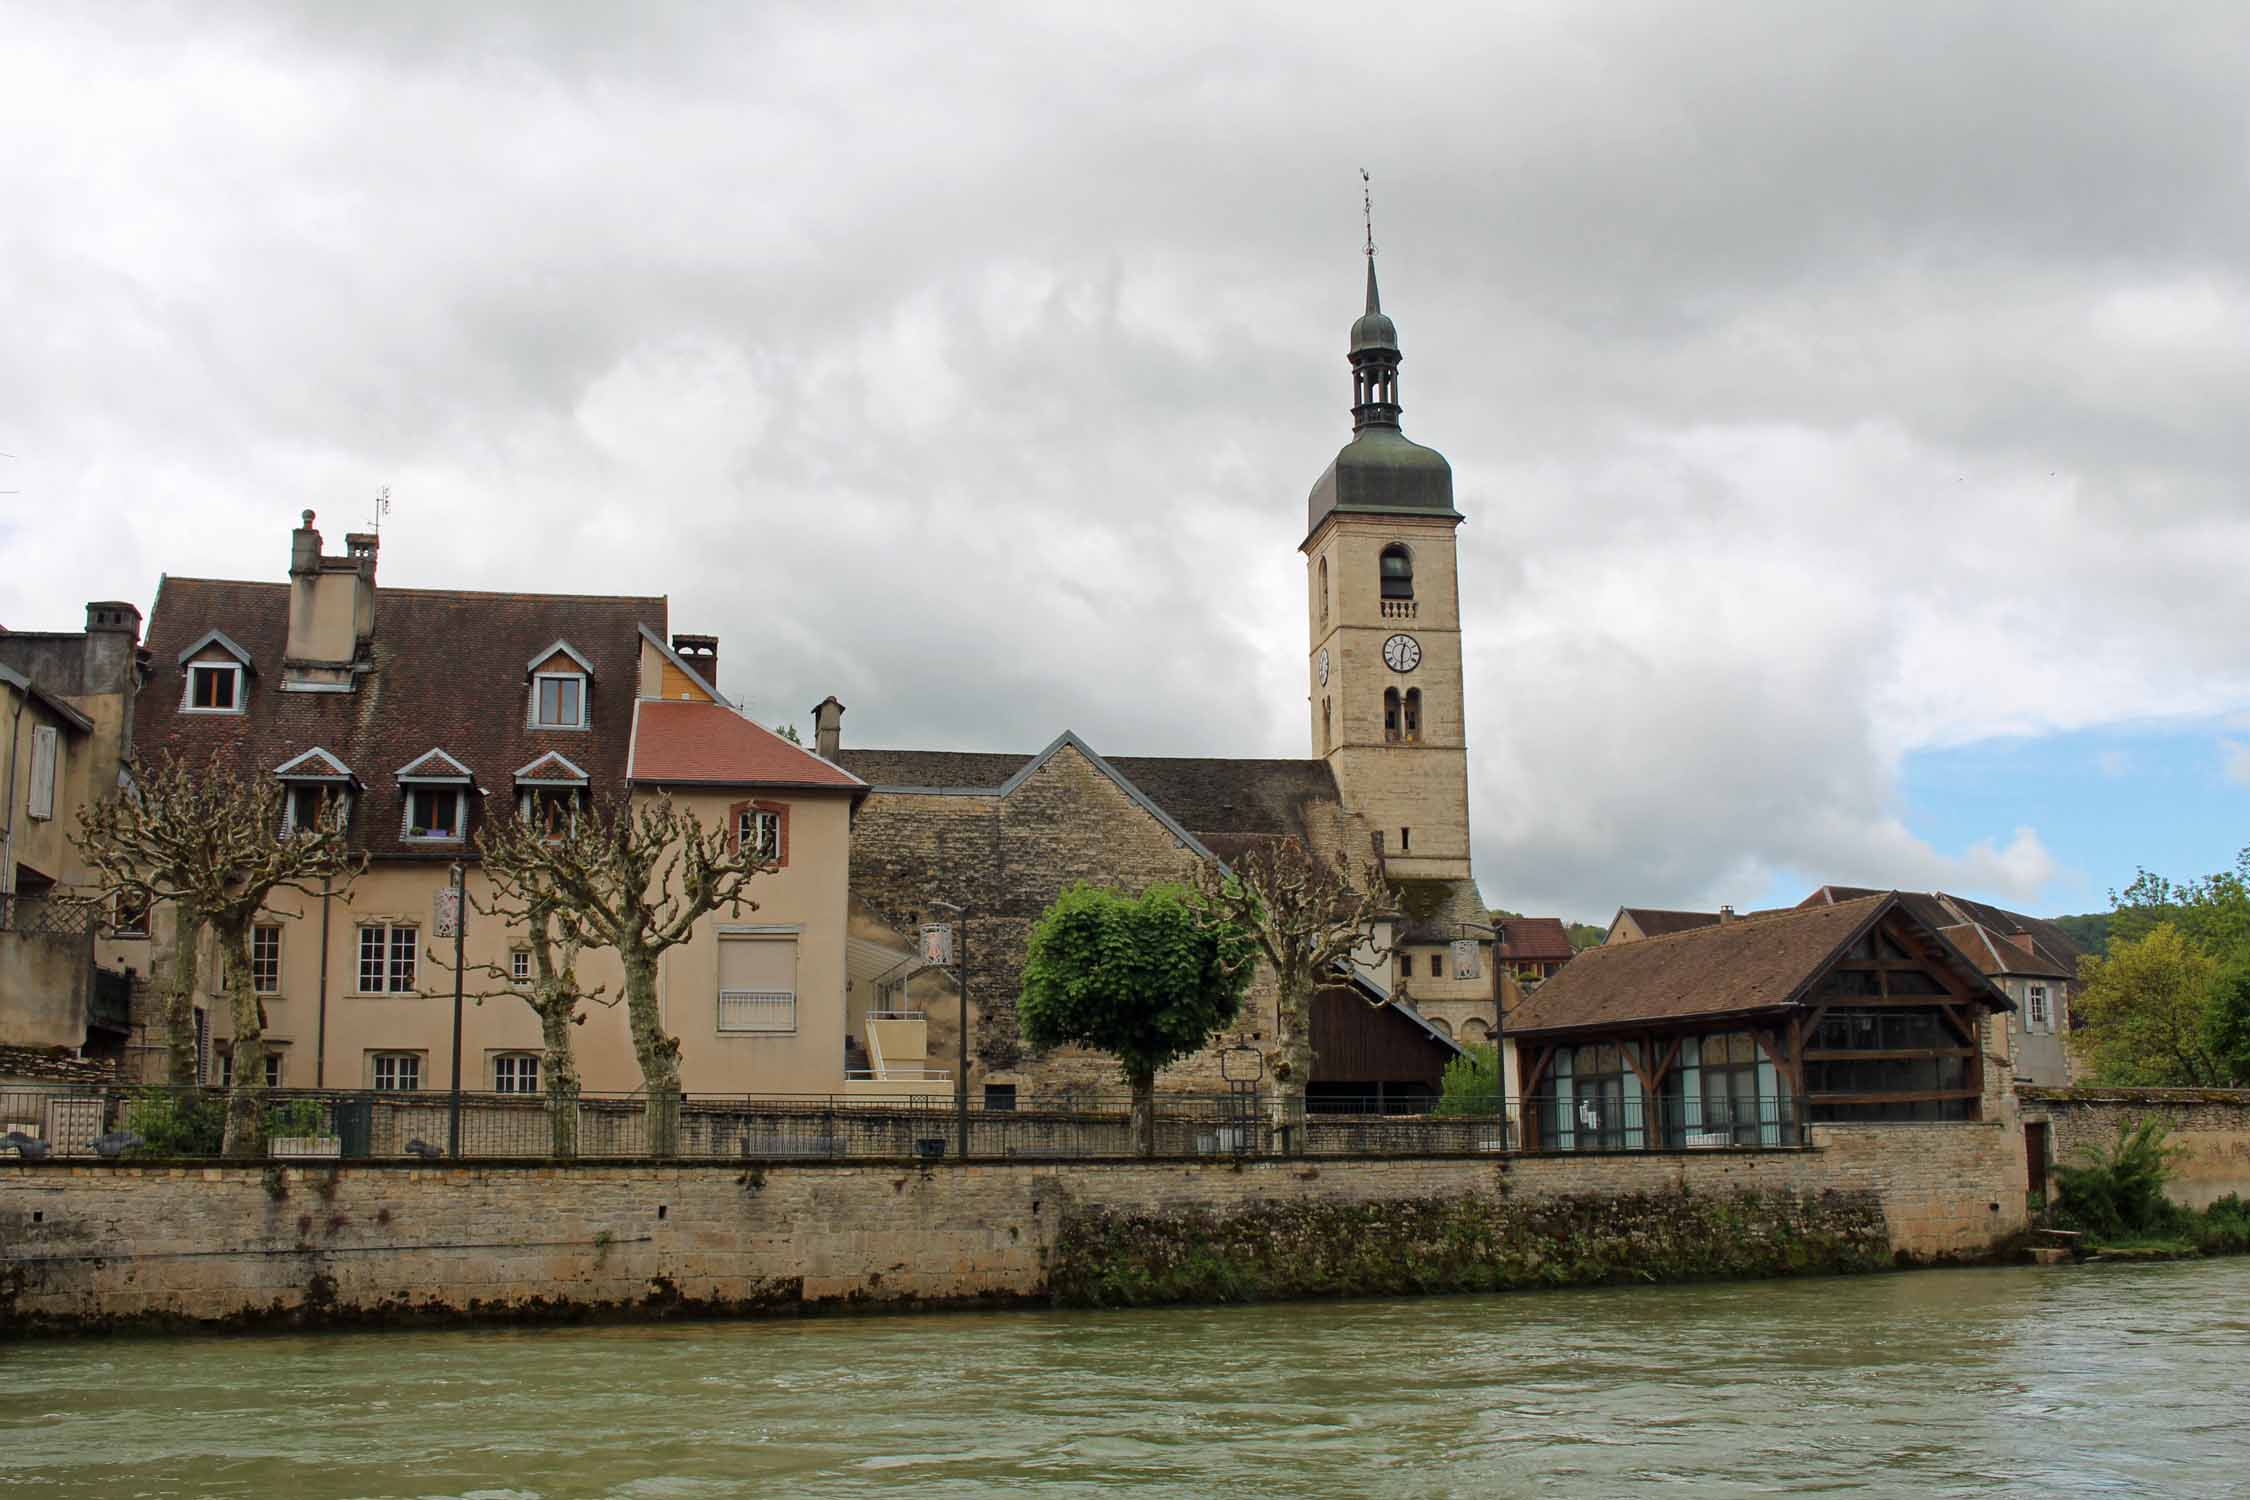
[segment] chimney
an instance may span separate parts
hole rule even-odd
[[[1731,923],[1739,919],[1732,905],[1722,904],[1719,910],[1719,920],[1721,924]]]
[[[2016,932],[2008,935],[2008,940],[2028,955],[2036,956],[2035,940],[2029,932]]]
[[[371,642],[374,631],[374,611],[377,563],[380,543],[379,534],[369,533],[346,533],[346,557],[355,575],[353,603],[355,654]]]
[[[840,751],[841,720],[845,708],[835,696],[829,695],[813,708],[816,752],[825,759],[833,760]]]
[[[292,532],[290,572],[292,577],[314,575],[319,572],[321,540],[320,533],[314,528],[315,512],[307,508],[301,514],[301,526]]]
[[[716,636],[705,634],[676,633],[671,636],[671,643],[674,653],[715,691],[717,691],[718,642]]]

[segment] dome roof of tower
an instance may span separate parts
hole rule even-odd
[[[1391,318],[1377,309],[1364,314],[1353,323],[1350,336],[1350,352],[1354,354],[1371,349],[1398,350],[1398,344],[1396,328]]]
[[[1454,510],[1451,468],[1441,453],[1409,440],[1397,428],[1374,426],[1363,429],[1340,452],[1312,488],[1308,502],[1308,531],[1332,511],[1423,514],[1452,517],[1459,514]]]

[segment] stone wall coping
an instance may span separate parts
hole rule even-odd
[[[2156,1104],[2201,1103],[2250,1106],[2250,1089],[2169,1088],[2085,1085],[2064,1087],[2031,1085],[2017,1085],[2016,1092],[2019,1098],[2028,1102],[2055,1103],[2133,1103]]]

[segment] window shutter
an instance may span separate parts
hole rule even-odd
[[[32,729],[32,756],[28,811],[30,817],[50,820],[54,815],[55,791],[59,745],[59,731],[51,726],[39,725]]]
[[[281,838],[288,838],[295,832],[295,816],[296,794],[294,786],[284,783],[284,793],[280,832]]]

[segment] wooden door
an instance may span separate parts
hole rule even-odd
[[[2043,1200],[2047,1191],[2049,1128],[2048,1122],[2026,1122],[2024,1130],[2029,1191]]]

